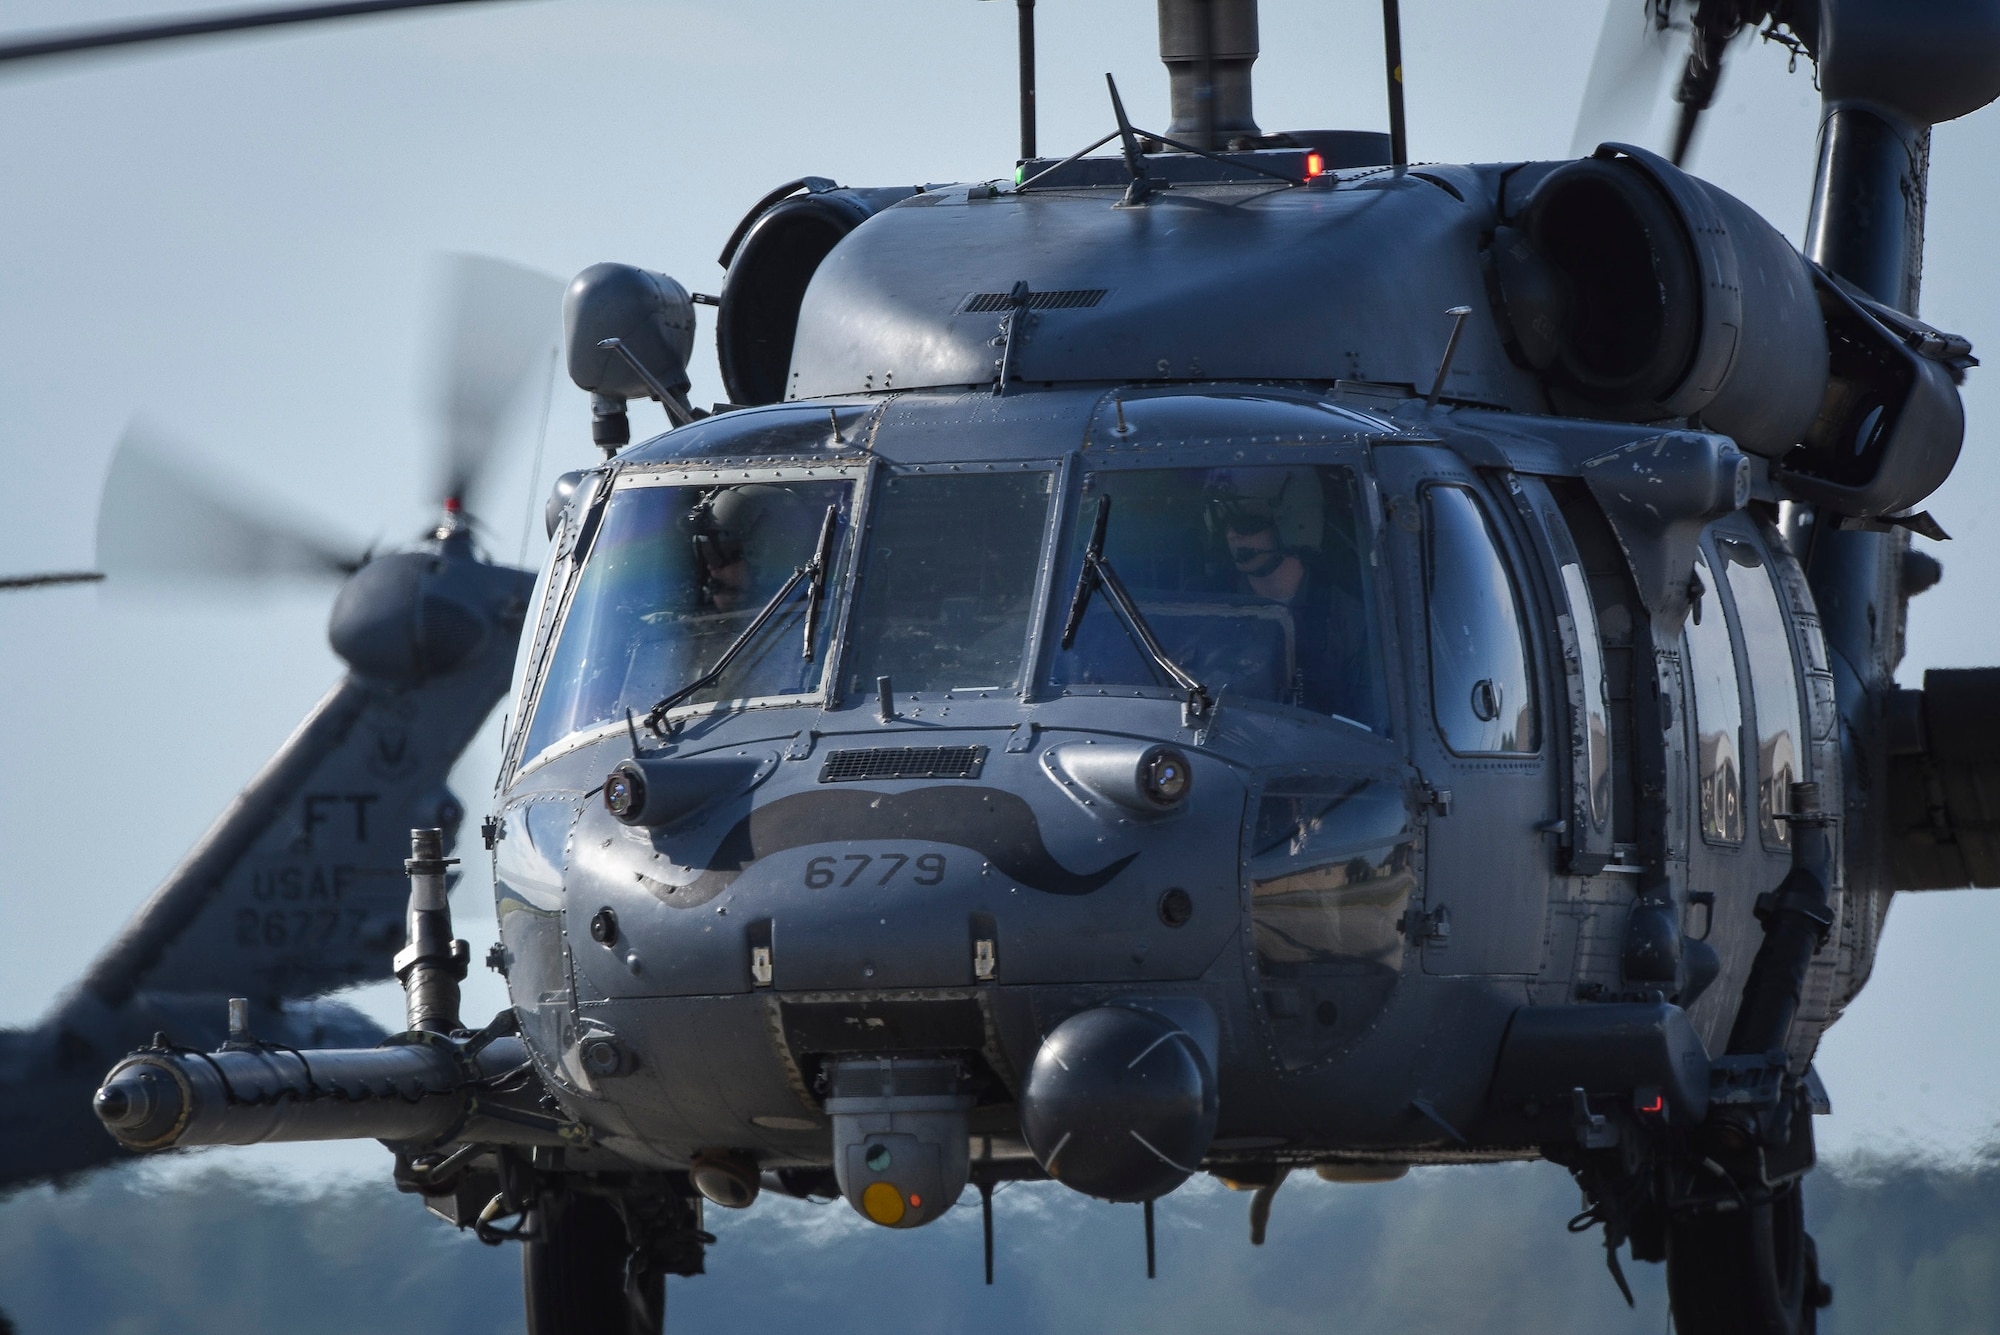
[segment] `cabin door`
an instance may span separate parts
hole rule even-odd
[[[1409,680],[1408,707],[1412,753],[1429,801],[1424,910],[1410,925],[1422,935],[1425,970],[1437,974],[1534,974],[1542,968],[1558,806],[1554,751],[1559,729],[1546,662],[1540,599],[1508,512],[1485,484],[1443,450],[1398,446],[1376,450],[1395,543]]]

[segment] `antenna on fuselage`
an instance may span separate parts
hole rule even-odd
[[[1399,0],[1383,0],[1384,51],[1390,128],[1392,166],[1408,166],[1399,7]]]
[[[1025,161],[1036,156],[1036,96],[1034,6],[1036,0],[1017,0],[1020,139],[1020,156]]]

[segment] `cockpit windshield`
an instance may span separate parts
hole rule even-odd
[[[559,624],[521,755],[525,762],[566,737],[656,710],[665,718],[707,706],[835,697],[845,705],[873,698],[884,676],[896,697],[1024,692],[1035,625],[1064,626],[1101,502],[1109,500],[1100,564],[1117,596],[1087,597],[1068,648],[1051,629],[1042,685],[1027,695],[1184,696],[1191,690],[1222,703],[1264,700],[1386,732],[1386,701],[1375,624],[1369,538],[1351,469],[1322,464],[1107,469],[1086,473],[1074,504],[1055,504],[1055,472],[1046,466],[876,468],[860,534],[849,524],[862,488],[858,478],[754,472],[697,482],[682,474],[626,476],[610,497]],[[1049,527],[1061,513],[1072,516],[1055,579],[1040,578]],[[822,576],[814,563],[824,535],[830,551]]]
[[[1017,690],[1021,681],[1043,538],[1047,529],[1052,473],[1037,469],[1005,472],[887,474],[881,479],[873,503],[845,676],[849,697],[870,695],[885,675],[896,693],[975,693]]]
[[[610,499],[553,652],[523,754],[530,758],[568,734],[645,712],[709,672],[799,569],[812,562],[830,507],[836,516],[826,589],[830,592],[845,563],[852,480],[771,480],[719,485],[655,484],[644,478],[623,485]],[[833,618],[828,597],[815,620],[813,654],[805,654],[805,628],[813,599],[809,581],[801,579],[714,683],[686,698],[684,705],[811,694],[820,688]]]
[[[1088,475],[1059,588],[1065,593],[1075,584],[1101,496],[1112,499],[1103,552],[1168,657],[1214,696],[1285,703],[1382,730],[1385,707],[1366,569],[1369,549],[1350,470],[1336,466],[1273,465],[1101,471]],[[1050,683],[1069,694],[1124,694],[1116,687],[1169,685],[1106,599],[1092,599],[1084,612],[1071,648],[1053,656]]]

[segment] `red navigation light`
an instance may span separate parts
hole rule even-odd
[[[1647,1114],[1657,1114],[1663,1110],[1663,1096],[1655,1094],[1651,1101],[1640,1105],[1638,1111]]]
[[[1307,178],[1314,178],[1320,176],[1324,170],[1324,161],[1322,155],[1316,151],[1307,153],[1305,161],[1305,170]]]

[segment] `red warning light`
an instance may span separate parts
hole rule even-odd
[[[1648,1114],[1657,1114],[1663,1110],[1663,1096],[1656,1094],[1649,1103],[1641,1104],[1639,1108],[1640,1112]]]
[[[1310,152],[1306,155],[1305,164],[1306,177],[1313,178],[1320,176],[1324,170],[1324,161],[1322,155],[1317,152]]]
[[[911,1193],[909,1200],[912,1208],[921,1208],[921,1196],[915,1193]]]

